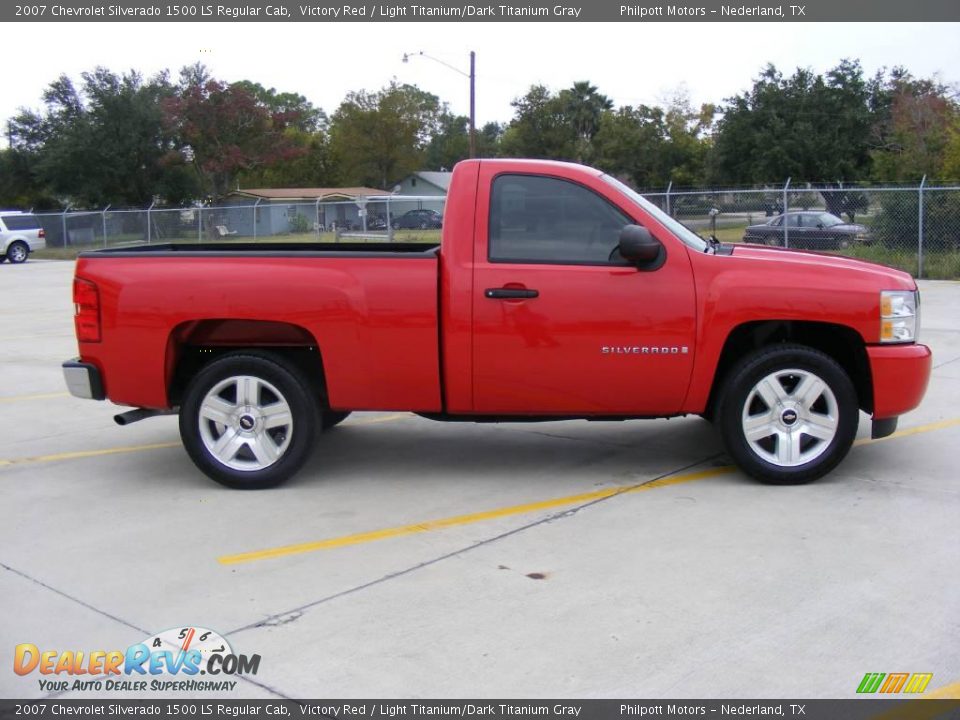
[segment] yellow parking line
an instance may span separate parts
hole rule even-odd
[[[16,341],[23,340],[44,340],[52,338],[59,338],[74,337],[73,333],[66,332],[64,333],[38,334],[28,335],[20,335],[0,337],[0,342]]]
[[[958,681],[939,688],[928,693],[924,693],[921,697],[923,699],[943,699],[960,700],[960,681]]]
[[[678,484],[696,481],[735,471],[734,466],[724,466],[703,471],[665,478],[641,485],[618,486],[588,493],[567,496],[484,511],[361,533],[231,555],[222,556],[217,559],[220,564],[234,564],[338,548],[451,527],[465,525],[493,519],[584,503],[626,493],[638,492]],[[960,418],[956,418],[905,429],[878,440],[862,439],[855,444],[869,444],[952,427],[960,424]]]
[[[65,392],[52,392],[50,393],[41,393],[12,396],[0,396],[0,403],[10,403],[24,401],[56,398],[69,397],[71,393]]]
[[[336,548],[445,528],[470,524],[488,520],[585,503],[610,497],[620,494],[643,491],[666,486],[696,481],[732,472],[735,468],[730,465],[692,473],[669,477],[641,485],[617,486],[601,490],[462,515],[351,535],[220,557],[217,561],[222,564],[233,564]]]
[[[181,446],[181,442],[169,442],[84,451],[77,451],[30,457],[11,459],[0,459],[0,468],[18,465],[51,462],[137,452],[159,449],[167,449]],[[360,426],[386,422],[410,417],[409,413],[399,413],[390,415],[376,417],[349,423],[349,425]],[[49,394],[50,395],[24,396],[6,399],[11,402],[15,399],[32,399],[46,396],[53,397],[59,395]]]
[[[932,720],[945,717],[947,712],[959,708],[960,703],[947,703],[946,707],[939,703],[926,704],[922,700],[960,700],[960,681],[948,685],[918,696],[908,696],[905,702],[897,703],[892,709],[874,716],[872,720]]]
[[[0,459],[0,467],[5,467],[17,465],[50,462],[137,452],[149,450],[172,448],[181,446],[180,442],[171,442],[167,443],[160,443],[102,449],[98,450],[77,451],[14,459]]]
[[[402,419],[412,417],[410,413],[402,412],[404,413],[398,413],[359,420],[351,422],[349,421],[344,423],[343,426],[359,426],[375,424],[393,421]]]
[[[944,429],[960,425],[960,418],[953,418],[941,421],[918,426],[910,427],[897,431],[885,438],[874,439],[866,438],[855,441],[854,445],[857,446],[867,445],[882,441],[905,437],[932,431]]]

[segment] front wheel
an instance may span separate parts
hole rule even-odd
[[[850,378],[839,364],[822,352],[801,345],[780,345],[759,350],[743,359],[731,372],[722,394],[718,415],[722,437],[729,453],[740,468],[750,475],[766,483],[786,485],[810,482],[830,472],[848,453],[857,431],[859,410],[856,393]]]
[[[208,476],[226,486],[238,489],[260,489],[276,486],[294,474],[308,458],[317,429],[317,407],[309,384],[295,368],[274,355],[239,352],[224,356],[203,368],[189,385],[180,412],[180,431],[183,444],[194,463]]]

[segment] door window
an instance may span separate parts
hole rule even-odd
[[[489,259],[493,262],[521,262],[543,264],[622,264],[617,251],[620,231],[631,219],[595,192],[575,183],[555,178],[529,175],[499,175],[493,182],[491,197],[489,238]]]

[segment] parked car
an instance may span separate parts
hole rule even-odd
[[[872,240],[868,228],[860,224],[849,223],[830,213],[819,211],[797,211],[776,215],[765,223],[747,227],[743,237],[744,242],[780,246],[784,244],[784,221],[786,220],[786,233],[789,247],[800,249],[842,249],[857,244],[869,244]]]
[[[420,229],[441,228],[443,219],[441,214],[433,210],[423,209],[411,210],[407,212],[395,219],[394,224],[394,229]]]
[[[616,420],[698,414],[714,421],[734,462],[752,476],[777,485],[808,482],[834,469],[856,438],[861,410],[872,415],[872,437],[893,434],[899,416],[920,404],[931,372],[932,352],[918,341],[920,303],[917,284],[906,272],[844,257],[704,240],[616,179],[584,166],[556,161],[466,160],[456,166],[448,190],[448,217],[439,242],[289,244],[157,244],[80,253],[73,286],[79,357],[63,364],[71,394],[135,407],[115,417],[119,425],[176,411],[187,454],[202,471],[226,486],[254,489],[276,485],[305,464],[319,429],[332,428],[354,410],[406,410],[436,421]]]
[[[46,247],[45,232],[35,215],[18,211],[0,211],[0,263],[7,259],[13,264],[23,263],[27,260],[29,253]]]

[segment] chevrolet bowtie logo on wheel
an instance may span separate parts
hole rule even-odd
[[[857,694],[872,694],[877,692],[886,694],[905,693],[911,693],[916,694],[924,692],[933,676],[933,673],[866,673],[857,689]]]

